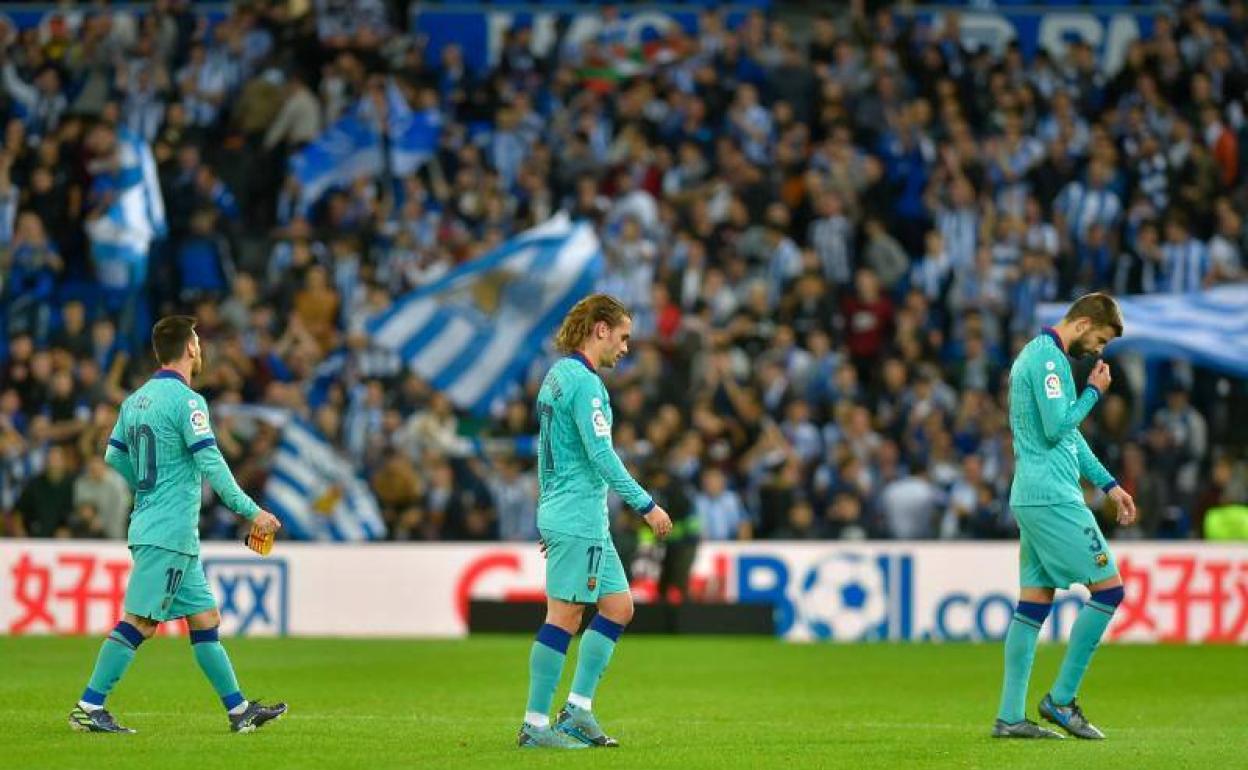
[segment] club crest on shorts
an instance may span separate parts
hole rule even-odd
[[[1108,555],[1103,552],[1099,552],[1094,555],[1094,560],[1097,566],[1102,568],[1108,565]]]
[[[587,587],[589,591],[594,591],[596,587],[597,583],[597,578],[594,576],[589,576],[587,580]]]

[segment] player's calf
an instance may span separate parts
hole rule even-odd
[[[1040,598],[1052,598],[1024,588],[1024,598],[1020,600],[1007,632],[1004,647],[1004,669],[1001,699],[997,717],[998,725],[1014,725],[1024,723],[1026,695],[1037,643],[1040,631],[1051,610],[1051,601],[1033,601]],[[1038,737],[1010,735],[1000,737]],[[994,727],[994,735],[998,732]]]
[[[1124,598],[1124,590],[1120,583],[1106,587],[1095,587],[1072,628],[1069,644],[1056,681],[1051,691],[1040,704],[1040,713],[1047,720],[1058,725],[1075,737],[1094,740],[1104,739],[1104,734],[1086,719],[1076,701],[1076,696],[1092,657],[1117,607]]]
[[[142,643],[155,631],[156,623],[128,614],[125,619],[118,622],[102,644],[92,674],[80,700],[69,715],[69,724],[72,729],[84,732],[134,733],[134,730],[120,726],[104,707],[105,699],[125,673]]]
[[[242,693],[230,659],[219,639],[219,613],[214,609],[189,617],[191,625],[190,640],[195,658],[202,671],[220,697],[229,717],[231,730],[235,732],[251,732],[269,722],[279,718],[288,710],[285,702],[267,706],[255,701],[248,701]]]

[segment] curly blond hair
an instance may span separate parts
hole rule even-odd
[[[555,337],[555,346],[561,353],[568,354],[577,350],[589,336],[597,323],[604,322],[613,328],[622,323],[625,318],[631,318],[631,314],[625,306],[615,298],[605,294],[594,294],[580,300],[566,315]]]

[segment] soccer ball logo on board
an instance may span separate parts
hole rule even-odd
[[[790,638],[799,638],[808,634],[811,639],[831,639],[847,641],[877,638],[886,633],[888,618],[888,593],[883,570],[877,559],[854,554],[839,554],[817,561],[802,578],[796,603],[800,619]]]

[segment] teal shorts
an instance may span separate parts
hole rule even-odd
[[[583,538],[560,533],[542,532],[541,536],[546,546],[546,593],[548,597],[574,603],[594,604],[602,596],[628,591],[629,587],[621,561],[610,537],[599,539]]]
[[[1108,546],[1093,513],[1084,504],[1060,503],[1040,506],[1017,506],[1013,510],[1020,529],[1020,551],[1019,562],[1021,587],[1057,588],[1064,589],[1075,583],[1090,585],[1112,578],[1117,574],[1116,560]]]
[[[131,546],[133,564],[124,601],[124,608],[127,613],[160,622],[181,618],[217,608],[216,601],[212,594],[198,556],[185,554],[150,545]]]

